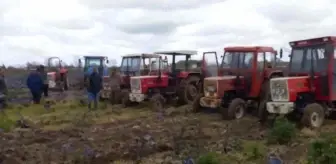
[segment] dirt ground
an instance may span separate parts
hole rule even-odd
[[[316,132],[308,130],[302,130],[297,141],[285,146],[276,145],[268,146],[265,142],[267,128],[260,125],[256,118],[248,116],[241,120],[229,121],[223,121],[218,113],[191,113],[189,105],[176,108],[169,108],[161,113],[154,112],[142,105],[131,108],[124,108],[102,104],[99,110],[89,112],[78,104],[63,102],[56,102],[62,105],[56,105],[47,110],[43,108],[31,110],[21,109],[25,119],[32,121],[30,128],[17,128],[7,133],[0,133],[0,164],[34,164],[83,163],[102,164],[114,163],[179,164],[188,157],[196,158],[200,155],[209,152],[219,153],[223,164],[253,163],[257,164],[266,163],[268,154],[273,153],[279,156],[285,163],[294,164],[303,163],[305,158],[309,141],[316,136]],[[332,126],[327,125],[325,129],[329,132],[333,130]],[[34,111],[33,115],[27,111]]]

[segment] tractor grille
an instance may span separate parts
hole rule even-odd
[[[287,80],[283,79],[275,79],[270,81],[270,89],[272,101],[289,101],[289,96],[287,84]]]
[[[140,92],[140,87],[141,89],[140,84],[140,79],[132,78],[131,77],[130,83],[132,92],[136,92],[134,93]]]
[[[213,96],[217,91],[217,80],[204,80],[204,91],[205,95]]]

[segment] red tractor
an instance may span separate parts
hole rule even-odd
[[[193,111],[198,112],[205,107],[218,109],[224,118],[233,119],[238,119],[243,117],[246,113],[246,109],[252,107],[257,108],[263,104],[261,103],[265,97],[269,83],[269,79],[276,77],[283,76],[282,71],[275,69],[277,52],[272,47],[266,47],[256,46],[254,47],[228,47],[224,48],[224,54],[221,59],[221,63],[219,66],[216,52],[205,52],[203,55],[203,65],[202,67],[206,77],[203,81],[203,92],[197,97],[193,103]],[[212,57],[214,64],[208,62]]]
[[[270,80],[270,95],[271,101],[267,103],[267,111],[271,114],[281,114],[289,116],[299,116],[303,125],[313,128],[317,128],[321,127],[324,121],[325,117],[335,110],[336,98],[336,76],[335,71],[336,67],[335,63],[336,53],[336,36],[330,36],[326,37],[316,38],[311,39],[289,42],[292,49],[290,57],[290,61],[288,69],[288,77],[277,78]]]
[[[152,62],[158,60],[160,57],[160,55],[155,54],[141,53],[139,54],[130,54],[123,56],[122,57],[122,61],[120,66],[120,70],[121,80],[120,87],[122,92],[120,96],[112,98],[112,97],[110,98],[115,100],[113,101],[116,102],[122,103],[122,97],[128,97],[128,95],[130,91],[130,86],[131,86],[130,82],[130,78],[134,76],[144,75],[148,75],[151,71],[150,66]]]
[[[49,57],[47,63],[48,61],[48,74],[47,72],[49,87],[52,90],[59,90],[63,91],[64,90],[68,90],[69,88],[68,74],[68,70],[62,66],[62,60],[58,57]]]
[[[181,103],[188,103],[193,101],[196,97],[198,93],[198,85],[200,81],[201,77],[201,71],[193,71],[189,69],[189,60],[192,55],[196,55],[198,53],[195,51],[166,51],[164,52],[157,52],[154,54],[171,55],[172,57],[172,61],[171,68],[168,67],[168,65],[164,65],[161,58],[152,68],[156,68],[154,73],[150,75],[144,76],[137,76],[131,77],[131,92],[128,97],[130,101],[135,102],[141,102],[145,100],[151,100],[153,104],[155,109],[163,108],[164,104],[167,100],[176,100]],[[176,68],[176,56],[185,56],[184,69],[180,69]]]

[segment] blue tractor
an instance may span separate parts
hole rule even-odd
[[[101,75],[103,80],[103,85],[102,83],[103,88],[100,95],[100,98],[103,99],[109,98],[110,89],[109,84],[109,69],[106,64],[109,62],[107,57],[103,56],[84,56],[84,84],[87,84],[87,80],[90,75],[92,72],[94,67],[97,67],[98,69],[99,74]]]

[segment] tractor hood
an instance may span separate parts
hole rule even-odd
[[[237,77],[235,76],[217,76],[215,77],[208,77],[204,79],[204,84],[203,84],[205,96],[210,96],[221,97],[223,96],[225,91],[230,90],[234,90],[234,82]],[[242,79],[242,76],[241,77]]]
[[[158,78],[158,76],[156,75],[147,75],[143,76],[134,76],[130,78],[132,79],[145,79]]]
[[[270,80],[270,90],[272,101],[283,101],[287,102],[288,101],[292,102],[296,101],[296,100],[298,93],[307,92],[311,91],[310,90],[309,85],[309,76],[301,76],[297,77],[284,77],[274,78]]]

